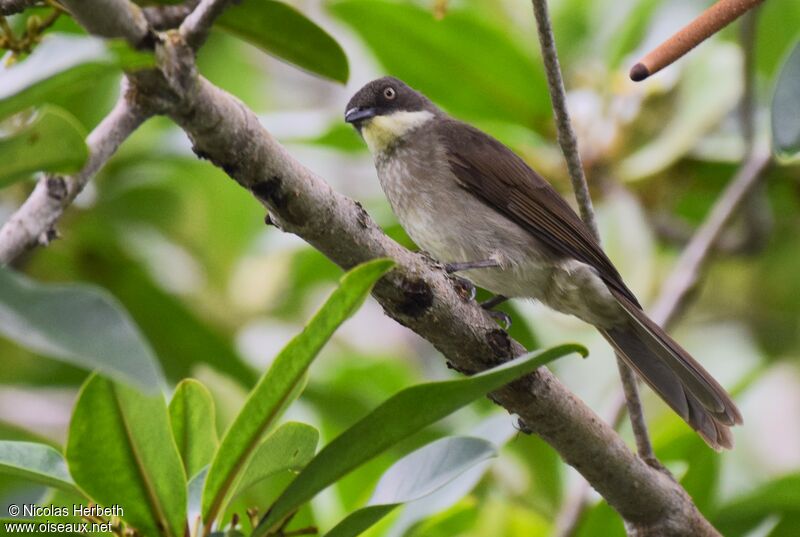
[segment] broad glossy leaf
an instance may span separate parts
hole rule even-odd
[[[346,55],[340,45],[324,30],[293,7],[283,2],[271,0],[246,0],[227,9],[217,21],[219,27],[240,37],[265,51],[313,73],[343,83],[347,82],[349,69]]]
[[[161,371],[149,346],[124,310],[114,298],[99,288],[78,284],[41,284],[11,270],[0,268],[0,334],[33,351],[89,369],[96,369],[116,380],[132,384],[152,393],[162,385]]]
[[[97,503],[105,505],[121,505],[124,511],[124,519],[145,535],[152,536],[181,537],[183,533],[186,515],[186,477],[170,430],[167,406],[161,394],[147,396],[129,387],[115,383],[93,374],[83,386],[74,409],[70,425],[66,456],[70,471],[77,484]]]
[[[227,496],[234,490],[243,470],[249,462],[260,443],[263,436],[286,406],[298,395],[308,367],[339,325],[351,316],[365,300],[375,282],[395,265],[391,260],[377,259],[358,266],[343,276],[339,285],[299,335],[294,338],[278,355],[270,368],[256,385],[238,416],[225,435],[209,470],[203,494],[203,520],[207,524],[216,519]]]
[[[0,475],[18,477],[46,485],[59,488],[71,493],[80,494],[68,470],[62,455],[52,447],[43,444],[15,441],[0,441]]]
[[[387,470],[381,478],[367,506],[352,513],[339,523],[328,533],[326,537],[355,537],[373,525],[400,504],[415,501],[428,495],[450,482],[465,471],[480,462],[496,455],[496,448],[492,443],[482,439],[470,437],[448,437],[429,444],[413,452],[400,460]]]
[[[193,379],[185,379],[179,383],[169,405],[169,412],[171,428],[187,477],[193,476],[204,467],[209,464],[218,446],[218,439],[216,431],[214,402],[211,395],[202,383]]]
[[[545,75],[541,65],[528,50],[533,50],[531,43],[519,44],[512,40],[505,29],[464,11],[451,9],[443,20],[437,20],[430,9],[408,3],[398,3],[374,0],[345,0],[331,4],[332,12],[356,31],[365,41],[389,74],[399,77],[454,114],[496,120],[504,120],[529,126],[551,114]]]
[[[478,398],[537,368],[566,355],[574,353],[586,354],[586,350],[579,345],[567,344],[549,349],[530,353],[505,364],[470,377],[418,385],[405,389],[389,399],[326,446],[308,465],[274,504],[269,515],[253,534],[261,537],[297,508],[346,474],[412,434],[441,419]]]
[[[798,42],[783,66],[778,79],[772,103],[772,133],[774,150],[780,154],[793,155],[800,152],[800,42]]]
[[[195,374],[196,367],[206,364],[236,380],[246,387],[254,386],[257,377],[253,370],[234,349],[229,335],[203,318],[202,314],[156,284],[153,279],[119,241],[114,228],[103,227],[103,223],[113,219],[110,209],[100,204],[93,210],[81,214],[81,220],[73,222],[71,240],[80,242],[68,252],[71,258],[59,260],[57,274],[53,273],[52,261],[48,262],[47,255],[35,256],[30,267],[40,274],[52,274],[62,277],[66,268],[71,266],[76,269],[69,279],[86,279],[112,292],[123,304],[154,349],[157,356],[170,357],[162,365],[169,380],[176,383]],[[130,200],[129,210],[135,210],[133,206],[144,200]],[[126,226],[126,220],[119,219],[118,226]],[[204,235],[204,230],[192,230],[200,236]],[[152,198],[145,200],[155,205]],[[89,255],[91,262],[85,261]]]
[[[85,141],[86,133],[82,125],[67,112],[57,107],[47,106],[40,110],[32,121],[19,130],[13,132],[7,137],[0,137],[0,187],[24,178],[37,171],[68,173],[76,172],[82,168],[88,158],[89,154]]]
[[[73,91],[90,87],[98,76],[112,71],[116,68],[114,56],[110,54],[102,40],[93,37],[58,34],[49,34],[34,50],[32,54],[19,63],[6,67],[0,67],[0,119],[29,107],[47,102],[49,97],[59,95],[66,91]]]
[[[300,471],[314,456],[319,438],[319,433],[315,428],[303,423],[295,422],[289,422],[282,425],[266,438],[257,449],[244,472],[236,490],[235,495],[262,480],[284,471]]]
[[[385,532],[384,537],[399,537],[407,535],[412,528],[420,526],[420,522],[429,520],[439,514],[449,511],[473,491],[490,467],[491,461],[485,460],[473,466],[439,489],[421,499],[409,503],[403,508],[402,512],[394,521],[389,531]],[[484,439],[499,449],[514,437],[515,443],[529,435],[519,435],[517,429],[514,425],[514,418],[503,412],[496,412],[468,432],[467,436]],[[532,487],[535,491],[539,483],[533,483]]]

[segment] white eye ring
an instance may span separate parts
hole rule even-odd
[[[393,100],[396,96],[396,91],[391,87],[386,87],[383,93],[385,98],[389,100]]]

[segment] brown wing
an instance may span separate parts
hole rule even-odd
[[[638,306],[638,302],[587,227],[562,197],[540,176],[512,151],[495,139],[469,125],[453,120],[443,120],[438,127],[442,134],[441,139],[446,146],[451,168],[463,188],[475,195],[491,207],[527,230],[556,253],[568,258],[574,258],[594,267],[609,287],[613,288]]]

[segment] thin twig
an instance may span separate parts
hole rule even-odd
[[[752,154],[732,179],[730,183],[713,207],[707,217],[683,252],[674,269],[662,287],[661,295],[652,310],[651,318],[663,326],[668,326],[682,310],[699,280],[703,270],[710,258],[716,242],[747,196],[758,183],[763,171],[771,161],[770,154],[765,151]]]
[[[157,31],[164,31],[170,29],[177,28],[197,6],[198,0],[190,0],[182,4],[150,6],[143,8],[144,15],[151,28]]]
[[[38,0],[0,0],[0,16],[7,16],[22,12],[27,8],[32,7],[37,4]]]
[[[581,217],[599,243],[600,239],[587,183],[566,103],[566,94],[549,16],[546,0],[532,0],[537,27],[558,134],[558,140],[567,163],[572,186],[579,206]],[[648,433],[639,394],[636,376],[632,369],[617,355],[618,369],[628,405],[629,413],[639,455],[647,462],[653,463],[655,459]]]
[[[102,37],[113,38],[123,38],[135,48],[151,46],[152,36],[151,31],[140,7],[127,0],[93,0],[92,5],[93,9],[85,9],[86,0],[60,0],[73,17],[92,34]]]
[[[630,77],[633,81],[640,81],[645,79],[671,64],[701,43],[751,9],[761,4],[765,0],[719,0],[686,26],[650,52],[631,68]]]
[[[81,171],[71,176],[45,176],[39,181],[31,194],[19,209],[0,227],[0,265],[7,264],[27,250],[40,244],[46,244],[52,236],[51,230],[66,208],[82,190],[86,184],[100,169],[116,151],[122,142],[150,115],[132,102],[126,93],[127,83],[123,81],[122,94],[113,109],[89,135],[86,141],[89,151],[89,158]]]
[[[194,49],[199,48],[205,42],[216,19],[220,16],[231,0],[202,0],[181,25],[180,30],[184,40],[188,45]]]

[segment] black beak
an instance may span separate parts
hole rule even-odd
[[[345,121],[348,123],[355,124],[359,122],[376,116],[377,112],[375,108],[365,108],[355,107],[357,108],[352,108],[346,111],[345,116]]]

